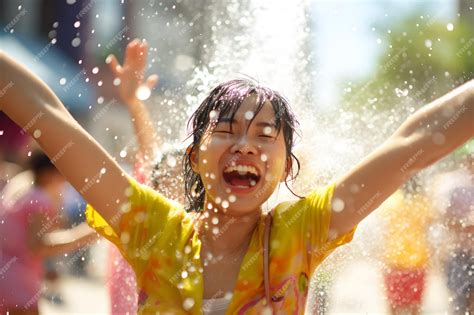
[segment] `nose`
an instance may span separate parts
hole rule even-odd
[[[245,135],[244,135],[240,137],[239,137],[236,142],[232,145],[231,150],[232,153],[235,154],[239,153],[244,155],[249,154],[257,154],[257,149],[255,145],[251,143]]]

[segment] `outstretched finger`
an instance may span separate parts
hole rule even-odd
[[[140,43],[140,40],[138,39],[134,39],[128,44],[125,50],[124,61],[124,63],[123,63],[125,67],[130,66],[134,67],[133,66],[133,64],[137,57],[136,56],[137,52],[136,52],[139,47]]]
[[[131,65],[134,69],[136,71],[142,73],[145,71],[146,63],[147,63],[148,49],[148,45],[145,41],[141,41],[135,48],[133,51],[133,57],[134,57],[131,63]]]
[[[154,88],[156,85],[159,79],[159,76],[155,74],[151,75],[146,79],[146,85],[150,90]]]
[[[119,76],[122,70],[122,68],[117,59],[113,54],[111,54],[105,60],[108,65],[109,63],[109,66],[114,76]]]

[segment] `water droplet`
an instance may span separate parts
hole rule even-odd
[[[81,21],[77,21],[74,23],[74,27],[77,28],[79,28],[81,23],[79,22]]]
[[[182,271],[181,276],[183,279],[187,278],[188,276],[188,272],[186,271]]]
[[[336,212],[341,212],[344,208],[345,204],[344,204],[343,200],[339,199],[340,198],[335,198],[332,202],[332,209]]]
[[[38,129],[36,129],[33,134],[34,139],[35,138],[39,138],[41,135],[41,131]]]
[[[425,42],[425,46],[428,48],[432,47],[432,41],[430,39],[426,39]]]
[[[260,159],[262,160],[260,161],[266,162],[268,160],[268,156],[265,154],[261,154]]]
[[[216,120],[218,116],[218,112],[216,110],[212,110],[209,115],[210,120],[213,121],[211,120]]]
[[[106,172],[106,168],[102,168],[100,171],[101,174],[105,174]]]
[[[74,38],[71,42],[71,45],[74,47],[78,47],[81,43],[81,41],[79,37]]]
[[[358,185],[354,184],[353,183],[350,187],[351,194],[352,193],[356,193],[360,190],[359,189]]]
[[[194,305],[195,303],[193,298],[186,298],[183,302],[183,308],[187,311],[191,309]]]
[[[378,99],[376,98],[369,98],[368,100],[369,104],[373,104],[373,103],[377,102]]]
[[[128,244],[130,240],[130,234],[128,232],[125,232],[121,233],[120,239],[123,244]]]
[[[213,227],[212,229],[212,233],[215,235],[219,234],[219,228],[217,227]]]
[[[67,81],[66,78],[61,78],[59,81],[60,85],[65,85]]]
[[[382,42],[382,41],[379,37],[377,40],[377,44],[381,44]]]
[[[408,89],[400,90],[402,89],[396,88],[395,89],[395,93],[397,97],[404,97],[408,95]]]
[[[93,75],[94,74],[97,74],[99,72],[99,68],[98,67],[94,67],[92,70]]]
[[[192,246],[186,245],[184,249],[184,251],[187,255],[188,254],[190,253],[192,249],[191,247]]]
[[[177,161],[175,157],[171,156],[168,156],[166,161],[167,165],[168,166],[172,168],[173,168],[177,165]]]
[[[103,84],[103,81],[101,80],[102,81],[98,81],[97,85],[100,86],[104,85]]]
[[[447,26],[446,25],[448,31],[453,31],[454,29],[454,25],[452,23],[448,23]]]
[[[272,128],[268,126],[266,126],[265,128],[264,126],[263,132],[266,136],[267,135],[271,134],[272,130]]]
[[[98,104],[102,104],[104,101],[104,99],[101,95],[99,98],[98,96],[97,102]]]
[[[206,151],[207,150],[207,146],[204,144],[203,143],[200,147],[201,152],[202,151]]]
[[[52,24],[53,28],[57,28],[59,24],[58,22],[55,22]]]
[[[4,130],[0,130],[0,136],[2,136],[4,134]]]
[[[229,201],[230,203],[234,203],[236,200],[236,196],[234,195],[230,195],[229,197]]]
[[[445,144],[445,140],[446,140],[445,136],[441,133],[439,132],[435,132],[432,138],[433,143],[437,145],[441,145]]]
[[[219,220],[217,217],[213,217],[211,221],[213,222],[211,223],[215,225],[218,224]]]
[[[77,2],[75,1],[77,0],[66,0],[67,4],[71,5]]]
[[[250,111],[247,111],[244,115],[245,119],[247,120],[251,120],[254,116],[254,112]]]
[[[142,85],[136,90],[135,94],[137,98],[138,99],[143,101],[147,100],[150,96],[151,94],[151,90],[146,86]]]
[[[119,86],[121,83],[121,79],[119,78],[115,78],[113,81],[113,85],[115,86]]]
[[[32,153],[30,150],[27,154],[28,157],[31,157]]]
[[[215,201],[217,203],[215,204],[220,204],[222,200],[220,197],[216,197]]]
[[[225,201],[222,201],[222,206],[225,210],[226,209],[229,207],[229,202],[227,200],[223,200]]]

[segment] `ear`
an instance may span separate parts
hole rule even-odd
[[[198,173],[198,159],[199,159],[197,150],[193,150],[192,148],[192,144],[188,146],[188,147],[186,150],[187,155],[190,156],[191,167],[194,172]]]
[[[288,157],[286,163],[285,169],[280,180],[280,182],[285,182],[286,179],[289,174],[292,167],[292,161],[291,157]]]

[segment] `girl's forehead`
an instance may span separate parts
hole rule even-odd
[[[274,119],[275,114],[271,103],[267,100],[264,102],[261,108],[257,114],[258,105],[256,97],[252,95],[246,98],[242,103],[236,113],[234,118],[241,120],[241,119],[250,120],[256,116],[257,118],[262,119]]]

